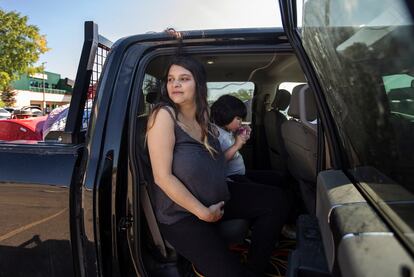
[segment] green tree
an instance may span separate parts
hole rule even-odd
[[[244,102],[244,101],[249,100],[253,97],[253,90],[240,89],[236,92],[233,92],[229,94],[232,95],[238,98]]]
[[[4,105],[9,107],[14,106],[14,105],[16,101],[15,96],[16,94],[12,87],[9,85],[5,87],[2,92],[1,95],[0,99]]]
[[[14,12],[6,12],[0,8],[0,92],[6,91],[10,92],[10,83],[18,78],[23,74],[31,74],[42,70],[41,66],[35,68],[34,63],[38,60],[40,55],[48,51],[46,39],[44,35],[39,34],[39,30],[37,26],[29,25],[27,16],[21,16],[20,13]]]

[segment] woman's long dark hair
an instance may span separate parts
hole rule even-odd
[[[173,109],[177,118],[178,113],[179,111],[177,105],[168,97],[167,84],[168,74],[172,65],[177,65],[186,69],[192,73],[196,86],[195,90],[196,114],[196,122],[200,125],[202,132],[202,136],[201,138],[204,145],[212,156],[218,152],[208,143],[209,123],[209,115],[207,97],[207,82],[205,69],[202,64],[195,59],[189,56],[184,56],[182,55],[173,57],[168,64],[167,69],[164,75],[161,90],[160,102],[154,106],[151,112],[151,118],[152,124],[148,129],[152,127],[155,121],[156,116],[161,108],[167,106]]]

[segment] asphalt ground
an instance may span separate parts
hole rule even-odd
[[[0,184],[0,277],[7,276],[73,276],[70,242],[69,217],[69,189],[55,186],[22,184]]]

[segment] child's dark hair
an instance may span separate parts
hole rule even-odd
[[[245,118],[247,114],[247,110],[246,107],[242,101],[234,96],[230,95],[223,95],[216,100],[211,107],[211,112],[210,110],[211,117],[211,121],[217,125],[223,127],[231,123],[236,116],[238,117]]]

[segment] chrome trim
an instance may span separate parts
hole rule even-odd
[[[361,233],[349,233],[343,236],[341,240],[341,241],[347,239],[355,237],[372,236],[389,236],[393,237],[395,235],[391,232],[365,232]]]
[[[349,202],[351,203],[347,203],[337,204],[333,205],[328,212],[327,217],[327,221],[329,225],[330,223],[331,215],[334,209],[338,208],[338,207],[351,205],[356,204],[367,204],[367,202]]]
[[[344,205],[345,204],[336,204],[332,206],[329,210],[327,216],[327,221],[330,226],[331,213],[332,215],[333,210],[337,208],[338,207],[340,207]]]

